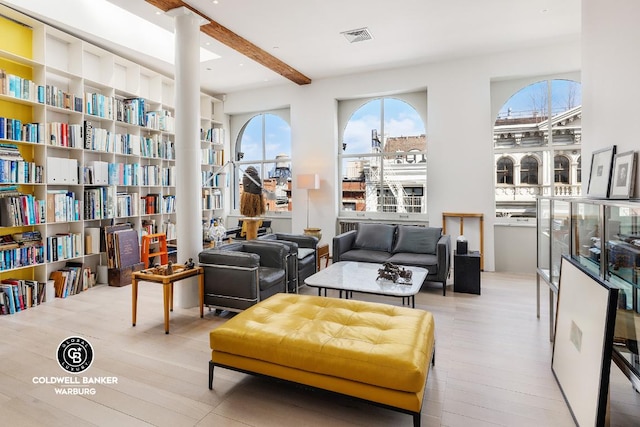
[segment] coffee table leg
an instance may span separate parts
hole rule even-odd
[[[163,284],[163,290],[164,314],[164,318],[165,334],[169,334],[169,309],[171,293],[171,284]]]
[[[136,277],[132,278],[132,326],[136,327],[135,326],[136,324],[137,306],[138,284],[138,281]]]

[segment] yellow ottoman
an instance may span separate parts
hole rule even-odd
[[[212,359],[209,364],[209,388],[212,388],[214,366],[281,379],[361,399],[413,415],[415,427],[420,425],[420,414],[430,361],[434,361],[435,342],[433,317],[430,312],[404,307],[360,301],[294,294],[277,294],[240,313],[210,333]]]

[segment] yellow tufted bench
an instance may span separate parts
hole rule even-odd
[[[209,364],[209,388],[212,389],[214,366],[276,378],[353,397],[413,415],[414,426],[420,426],[420,414],[430,361],[435,361],[434,317],[426,311],[377,303],[306,295],[280,293],[262,301],[237,315],[222,325],[210,332],[210,346],[212,350],[212,359]]]

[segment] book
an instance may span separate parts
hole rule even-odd
[[[138,231],[133,229],[122,230],[114,232],[115,239],[116,259],[115,268],[122,268],[131,266],[140,262],[140,249],[138,237]]]

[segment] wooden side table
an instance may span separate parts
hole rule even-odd
[[[317,270],[319,271],[321,268],[321,260],[325,259],[325,268],[328,266],[330,258],[329,249],[329,245],[326,243],[317,246],[317,253],[316,251],[317,259]]]
[[[138,281],[145,281],[163,284],[164,327],[167,335],[169,332],[169,311],[173,311],[173,286],[174,282],[190,277],[198,275],[200,317],[203,318],[204,282],[204,268],[197,266],[190,269],[184,269],[184,265],[175,265],[172,267],[178,271],[174,274],[168,275],[155,274],[147,270],[139,271],[132,273],[132,327],[136,325],[138,286]]]

